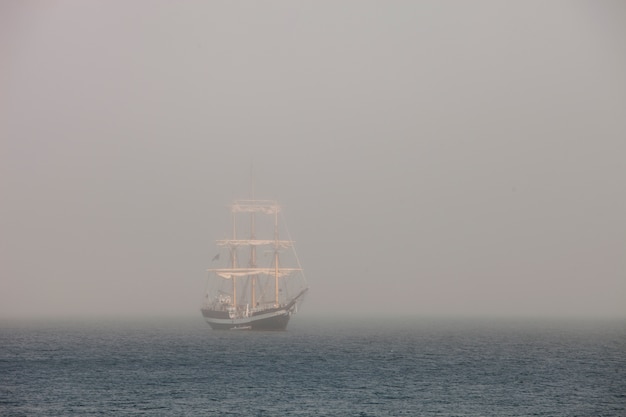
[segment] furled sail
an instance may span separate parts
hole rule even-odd
[[[273,240],[251,239],[226,239],[217,241],[218,246],[228,246],[232,247],[247,246],[255,246],[270,245],[274,246],[278,248],[288,248],[293,245],[293,241],[283,240]]]
[[[221,277],[225,279],[230,279],[234,277],[250,276],[255,275],[268,275],[272,276],[277,275],[279,278],[287,276],[291,273],[297,271],[301,271],[301,268],[278,268],[278,271],[274,268],[222,268],[218,269],[209,269],[208,272],[214,272]]]
[[[247,212],[254,213],[275,214],[280,212],[280,207],[276,201],[266,200],[238,200],[231,205],[231,211],[234,213],[238,213]]]

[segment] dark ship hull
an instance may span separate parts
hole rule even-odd
[[[230,318],[228,312],[222,311],[215,311],[206,309],[202,309],[202,313],[207,323],[215,330],[255,330],[278,331],[285,330],[289,321],[292,312],[282,308],[265,311],[248,317],[234,318]]]
[[[298,299],[304,296],[308,289],[302,291],[286,305],[278,307],[251,312],[243,317],[237,317],[231,312],[224,310],[215,310],[208,308],[201,309],[205,321],[215,330],[252,330],[281,331],[285,330],[292,314],[294,313]]]

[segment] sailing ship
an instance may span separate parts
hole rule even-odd
[[[230,238],[218,240],[217,245],[222,249],[214,256],[213,261],[228,258],[225,267],[209,269],[205,301],[201,310],[203,317],[213,330],[285,330],[291,317],[296,311],[308,289],[304,275],[292,241],[281,213],[281,206],[274,200],[236,200],[230,207],[232,218],[232,234]],[[250,231],[246,238],[239,238],[238,234],[243,230]],[[281,239],[281,230],[287,234],[288,240]]]

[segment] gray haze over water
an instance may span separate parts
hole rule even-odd
[[[257,197],[279,199],[311,288],[301,314],[343,313],[373,314],[626,317],[626,7],[619,1],[438,2],[373,1],[149,2],[5,1],[0,7],[0,316],[199,315],[207,270],[216,251],[213,242],[229,233],[228,203],[248,196],[250,164],[254,165]]]

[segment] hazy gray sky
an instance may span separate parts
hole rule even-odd
[[[312,289],[301,313],[346,312],[482,315],[626,316],[626,6],[621,1],[423,1],[8,1],[0,6],[0,317],[199,314],[215,241],[229,230],[227,206],[234,198],[247,197],[250,161],[254,161],[258,197],[279,198]]]

